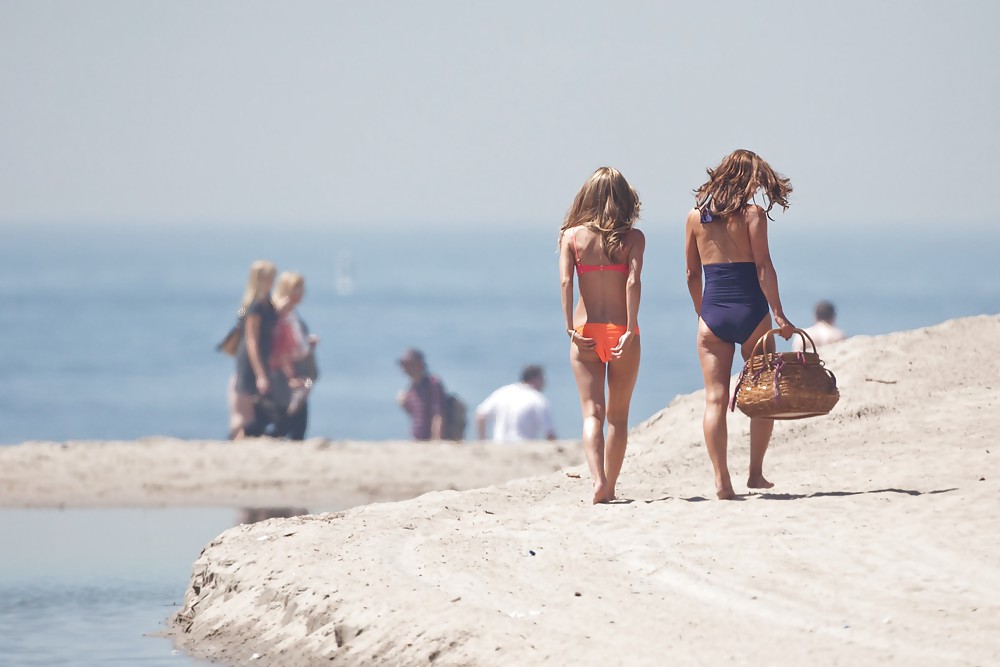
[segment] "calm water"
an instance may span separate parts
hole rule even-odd
[[[168,640],[148,635],[162,630],[165,619],[180,607],[193,563],[205,544],[238,520],[236,510],[205,509],[0,510],[0,665],[7,667],[104,667],[108,666],[187,667],[206,664],[175,651]]]
[[[217,230],[148,233],[64,230],[5,230],[0,251],[0,285],[5,391],[0,394],[0,444],[29,440],[126,439],[159,434],[190,438],[220,438],[226,434],[225,387],[233,362],[213,348],[232,323],[250,261],[263,257],[306,275],[308,294],[299,310],[320,338],[319,357],[322,376],[312,394],[310,434],[339,439],[386,439],[406,437],[408,424],[393,398],[406,383],[394,361],[408,344],[423,348],[433,371],[472,408],[496,387],[515,380],[525,363],[543,364],[558,432],[572,438],[578,429],[578,400],[566,358],[568,348],[559,307],[554,232],[549,227],[526,231],[472,229],[444,234],[392,231],[234,233]],[[772,225],[772,245],[786,311],[796,324],[810,325],[812,304],[821,297],[833,300],[840,310],[839,324],[850,334],[875,334],[930,325],[949,318],[1000,310],[1000,232],[968,249],[945,234],[912,233],[897,239],[884,232],[818,236],[803,224],[780,220]],[[658,411],[676,395],[699,388],[700,375],[693,349],[694,317],[685,285],[680,228],[644,222],[648,243],[641,314],[643,363],[632,409],[633,425]]]
[[[29,440],[130,439],[155,433],[188,438],[220,438],[226,433],[225,386],[233,361],[212,349],[231,324],[249,263],[261,257],[306,274],[308,293],[300,311],[322,340],[318,353],[322,375],[314,390],[310,434],[334,438],[383,439],[406,437],[407,425],[393,398],[405,383],[394,360],[406,345],[423,347],[433,370],[472,407],[496,387],[515,380],[522,365],[539,362],[546,367],[557,430],[569,438],[579,429],[578,401],[566,359],[568,346],[560,313],[553,229],[536,231],[466,231],[444,235],[412,232],[254,232],[241,239],[223,230],[165,233],[5,230],[0,245],[0,301],[4,391],[0,393],[0,444]],[[0,666],[67,665],[193,665],[198,663],[174,652],[167,641],[150,637],[181,602],[193,562],[203,545],[237,520],[232,510],[0,510]],[[819,298],[833,299],[840,311],[839,324],[850,334],[876,334],[930,325],[955,317],[1000,311],[1000,232],[966,248],[946,234],[849,233],[819,236],[803,224],[772,224],[772,246],[787,314],[800,326],[810,324],[812,304]],[[666,405],[674,395],[699,388],[700,375],[693,349],[694,316],[685,288],[680,229],[645,222],[648,244],[641,315],[643,359],[631,420],[636,424]]]

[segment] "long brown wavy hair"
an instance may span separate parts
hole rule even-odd
[[[765,211],[769,219],[771,210],[776,203],[786,211],[788,207],[788,196],[792,191],[790,180],[776,172],[768,163],[750,150],[738,149],[725,157],[715,169],[706,169],[709,179],[695,191],[697,207],[702,213],[703,221],[740,212],[750,205],[756,193],[761,190],[767,205]]]
[[[638,193],[629,184],[619,171],[611,167],[601,167],[590,176],[577,193],[560,229],[560,239],[564,231],[577,226],[589,226],[601,235],[603,249],[609,259],[613,259],[623,250],[625,238],[639,216],[641,205]]]

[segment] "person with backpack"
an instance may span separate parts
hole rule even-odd
[[[411,438],[419,441],[436,440],[460,440],[464,439],[465,421],[465,406],[457,397],[446,392],[440,378],[429,373],[423,353],[415,348],[407,348],[398,361],[404,372],[411,380],[409,387],[398,395],[397,401],[411,419]]]

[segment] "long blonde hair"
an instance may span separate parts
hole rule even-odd
[[[709,179],[695,191],[696,206],[702,213],[703,218],[723,217],[743,210],[750,204],[758,191],[762,191],[764,200],[767,204],[765,211],[769,218],[772,207],[777,203],[786,211],[789,205],[787,198],[792,191],[790,180],[776,172],[768,163],[751,151],[744,149],[738,149],[724,158],[716,169],[706,169]]]
[[[246,309],[254,302],[267,295],[268,283],[273,281],[277,271],[275,266],[272,262],[264,260],[256,260],[251,266],[246,287],[241,304],[241,309]]]
[[[281,299],[285,299],[290,298],[292,294],[296,289],[304,286],[304,277],[297,272],[285,271],[278,276],[273,293],[274,297]]]
[[[590,176],[577,193],[561,227],[560,234],[573,227],[585,225],[591,227],[601,235],[603,250],[611,260],[623,250],[625,238],[639,216],[641,205],[638,193],[628,183],[624,177],[618,170],[611,167],[601,167]]]

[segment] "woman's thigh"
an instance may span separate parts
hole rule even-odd
[[[735,344],[722,340],[715,335],[703,320],[699,319],[699,327],[697,337],[697,349],[702,369],[704,382],[708,400],[724,400],[728,402],[728,395],[735,351]]]
[[[773,328],[770,313],[763,318],[749,338],[742,344],[741,351],[744,360],[749,359],[758,340],[766,333]],[[774,351],[774,342],[772,337],[768,342],[767,348],[766,352]]]
[[[571,365],[580,395],[582,412],[584,416],[596,416],[603,419],[605,410],[605,394],[604,389],[606,373],[606,366],[592,350],[583,350],[571,343],[570,357]]]
[[[636,336],[634,340],[626,349],[622,356],[609,362],[607,369],[608,379],[608,413],[610,419],[627,419],[631,399],[637,379],[641,356],[641,336]]]

